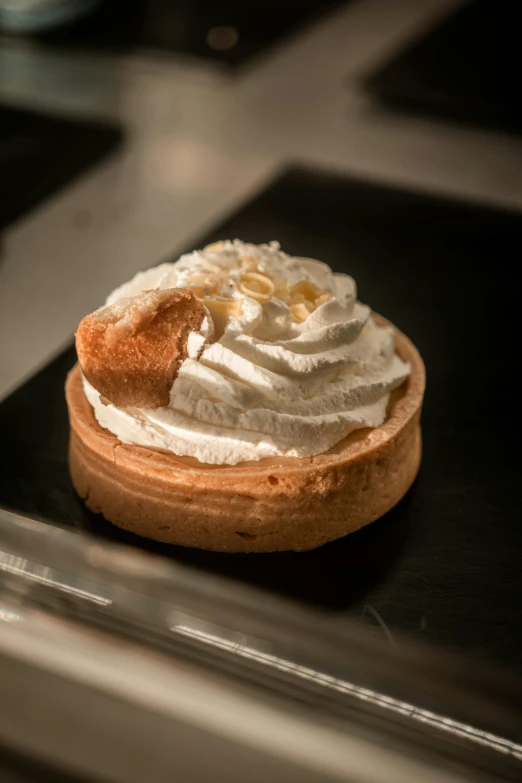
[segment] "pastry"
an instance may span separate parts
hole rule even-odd
[[[157,408],[169,405],[171,387],[182,363],[189,355],[188,339],[192,333],[200,334],[208,315],[205,307],[197,299],[192,291],[181,289],[159,289],[144,292],[130,298],[125,298],[84,318],[76,333],[76,348],[83,375],[90,385],[96,389],[104,400],[120,408]],[[203,342],[198,348],[198,353],[203,347]],[[210,333],[207,320],[206,332]]]
[[[407,337],[356,299],[355,281],[319,262],[285,255],[276,243],[257,246],[236,241],[217,244],[142,273],[110,295],[104,308],[83,320],[76,335],[80,362],[68,376],[66,391],[71,426],[70,468],[74,486],[89,508],[123,529],[160,541],[213,550],[237,552],[311,549],[354,531],[381,516],[400,500],[415,478],[421,459],[420,415],[425,383],[423,361]]]

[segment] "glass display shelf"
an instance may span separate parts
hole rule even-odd
[[[281,764],[288,779],[287,763],[308,780],[365,780],[370,764],[372,780],[386,780],[391,767],[403,780],[422,773],[423,780],[517,779],[522,761],[522,747],[518,742],[522,689],[518,680],[456,658],[443,656],[400,639],[394,648],[378,643],[357,627],[329,621],[317,613],[251,588],[238,588],[235,583],[117,543],[103,543],[87,534],[57,528],[3,511],[0,520],[0,646],[2,690],[6,708],[0,726],[0,743],[27,744],[28,755],[43,753],[71,771],[60,725],[65,718],[83,732],[87,749],[93,740],[92,716],[77,692],[88,688],[99,732],[107,718],[116,731],[112,701],[127,702],[141,715],[134,727],[151,712],[171,724],[195,727],[203,733],[198,743],[235,738],[228,750],[235,758],[236,746],[261,754],[266,762]],[[34,716],[26,690],[29,675],[40,683],[35,691],[41,714],[51,713],[43,750],[39,733],[23,731],[24,720]],[[128,750],[124,760],[114,753],[106,770],[127,775]],[[13,667],[25,669],[21,693],[13,687]],[[67,705],[55,695],[72,689]],[[300,738],[298,758],[294,758],[295,731]],[[200,764],[192,747],[188,766]],[[59,735],[49,737],[49,726],[55,726]],[[100,713],[98,701],[111,703]],[[125,734],[114,741],[117,748],[125,739]],[[80,752],[75,762],[86,763]],[[162,745],[162,760],[169,750]],[[49,687],[49,700],[41,700]]]

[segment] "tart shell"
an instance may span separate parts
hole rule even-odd
[[[75,489],[91,511],[101,514],[115,525],[141,536],[168,543],[217,551],[240,552],[306,551],[355,531],[382,516],[402,498],[415,479],[421,460],[420,416],[425,384],[425,369],[419,353],[407,337],[395,329],[396,349],[399,355],[411,364],[411,376],[391,395],[387,420],[378,428],[357,430],[325,454],[304,458],[272,458],[233,466],[205,465],[194,459],[123,443],[99,425],[84,392],[78,364],[71,371],[65,384],[71,429],[69,455],[70,472]],[[378,323],[388,323],[376,315]]]

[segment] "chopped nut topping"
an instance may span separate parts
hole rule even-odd
[[[225,245],[225,241],[217,241],[217,242],[209,244],[204,248],[204,252],[218,252],[222,250]]]
[[[238,287],[241,293],[254,299],[262,304],[266,303],[273,295],[275,288],[273,282],[268,276],[259,274],[254,272],[250,272],[242,276],[240,283]]]
[[[242,307],[233,299],[228,299],[236,286],[240,293],[253,299],[263,305],[275,297],[288,305],[295,320],[300,324],[317,308],[330,299],[330,294],[317,288],[312,282],[304,278],[292,286],[284,279],[274,278],[266,271],[266,267],[251,255],[245,255],[239,261],[239,269],[237,262],[219,266],[206,260],[201,261],[203,269],[193,273],[187,277],[185,284],[195,295],[205,303],[211,312],[218,319],[217,332],[223,332],[227,317],[241,315]],[[225,243],[219,242],[205,248],[205,250],[219,252]],[[237,282],[237,273],[241,276]]]

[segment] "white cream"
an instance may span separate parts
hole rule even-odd
[[[192,456],[205,463],[234,465],[240,462],[275,456],[305,457],[324,453],[356,428],[381,426],[385,419],[390,392],[404,381],[411,369],[395,353],[393,329],[376,326],[368,307],[356,301],[356,285],[350,277],[334,273],[321,262],[289,257],[274,243],[257,246],[234,241],[181,257],[175,264],[163,264],[139,275],[110,294],[107,304],[151,288],[194,286],[194,274],[217,278],[220,299],[241,300],[242,314],[229,317],[222,335],[216,343],[207,344],[209,324],[189,336],[188,354],[173,385],[169,408],[123,410],[101,403],[99,395],[84,379],[85,392],[100,424],[126,443],[165,449],[181,456]],[[261,274],[277,282],[286,281],[290,287],[305,280],[324,293],[323,300],[301,323],[293,314],[290,302],[274,297],[263,303],[241,293],[241,281],[246,278],[239,262],[248,256]]]
[[[196,360],[198,359],[204,346],[212,335],[213,330],[208,315],[202,321],[199,331],[190,331],[187,341],[187,348],[188,358]]]

